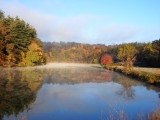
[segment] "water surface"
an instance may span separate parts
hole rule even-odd
[[[125,76],[118,73],[109,71],[102,68],[98,65],[82,64],[49,64],[45,66],[34,67],[16,68],[7,68],[1,69],[0,76],[0,119],[9,120],[17,119],[30,120],[98,120],[117,119],[121,116],[130,120],[134,120],[140,117],[146,120],[146,115],[150,112],[154,111],[157,106],[159,105],[160,101],[159,95],[160,89],[156,87],[143,83],[131,78]]]

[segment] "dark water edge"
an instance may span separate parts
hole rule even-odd
[[[95,120],[99,120],[116,119],[122,117],[122,119],[133,120],[137,119],[140,117],[145,120],[148,113],[154,111],[160,102],[159,94],[160,92],[160,88],[141,82],[118,73],[109,71],[104,69],[97,65],[77,64],[50,64],[46,66],[31,67],[17,68],[9,68],[1,69],[0,76],[0,119],[9,120],[17,119],[30,120],[51,120],[67,120],[65,119],[74,120],[86,120],[90,119]]]

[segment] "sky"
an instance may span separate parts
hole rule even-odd
[[[13,17],[17,16],[24,20],[37,30],[37,34],[40,39],[45,42],[61,42],[59,41],[68,42],[73,42],[95,44],[99,44],[112,45],[124,43],[135,42],[152,42],[152,41],[160,38],[160,0],[0,0],[0,9],[6,14],[4,15]]]

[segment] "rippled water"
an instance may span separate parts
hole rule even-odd
[[[0,69],[0,119],[9,120],[17,120],[21,119],[26,120],[99,120],[118,119],[121,117],[126,118],[130,120],[134,120],[139,118],[146,119],[147,114],[155,109],[160,103],[159,92],[160,94],[160,89],[156,87],[146,84],[117,73],[106,70],[102,68],[98,65],[82,64],[49,64],[45,66],[36,67],[14,68],[8,68]]]

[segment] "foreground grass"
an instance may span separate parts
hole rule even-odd
[[[159,84],[160,86],[160,68],[147,68],[137,67],[133,67],[133,69],[129,71],[125,71],[127,70],[123,67],[121,66],[119,66],[106,65],[103,67],[109,70],[113,70],[124,74],[130,76],[134,78],[138,78],[138,79],[146,82],[152,84]]]
[[[129,120],[133,119],[129,117],[124,110],[112,111],[113,110],[109,111],[109,115],[105,118],[106,117],[102,118],[100,119],[102,120]],[[160,109],[158,108],[155,109],[155,110],[151,112],[146,114],[147,115],[141,114],[141,113],[136,115],[135,118],[136,116],[135,120],[145,120],[143,119],[148,120],[160,120]]]

